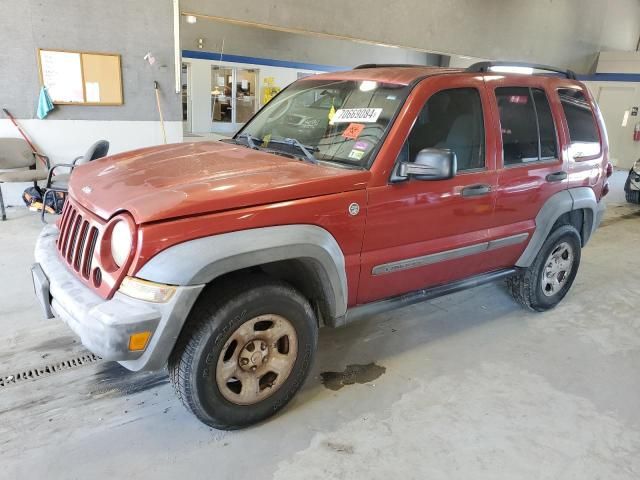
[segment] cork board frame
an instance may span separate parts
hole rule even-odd
[[[115,53],[110,53],[53,49],[38,49],[37,55],[40,84],[46,86],[53,103],[60,105],[102,106],[119,106],[124,104],[123,94],[121,56]]]

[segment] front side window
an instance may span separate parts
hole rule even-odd
[[[426,148],[436,148],[449,149],[456,153],[458,171],[481,169],[485,167],[484,148],[484,123],[481,99],[478,90],[474,88],[458,88],[437,92],[428,99],[417,118],[403,149],[401,161],[414,161],[419,151]]]
[[[293,84],[268,103],[246,126],[236,137],[237,141],[246,141],[256,148],[302,156],[303,148],[318,161],[334,162],[348,166],[366,168],[396,113],[405,100],[409,90],[409,86],[368,81],[304,80]]]
[[[584,156],[595,155],[599,154],[600,148],[600,140],[594,117],[589,103],[585,97],[582,91],[574,89],[559,89],[558,92],[568,126],[571,144],[578,151],[577,155]]]
[[[495,90],[500,117],[501,130],[503,145],[503,159],[505,167],[539,161],[551,160],[557,158],[557,149],[556,132],[549,103],[544,91],[540,89],[534,89],[526,87],[502,87]]]

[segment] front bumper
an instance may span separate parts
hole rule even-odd
[[[117,291],[110,300],[105,300],[83,284],[59,257],[55,244],[59,230],[53,226],[47,226],[42,231],[36,244],[34,272],[41,270],[46,278],[47,300],[52,313],[66,323],[80,338],[85,347],[103,359],[117,361],[130,370],[156,370],[164,367],[190,310],[204,285],[178,287],[172,298],[167,303],[153,303],[131,298]],[[145,349],[141,351],[129,351],[129,338],[131,334],[149,330],[152,334]]]

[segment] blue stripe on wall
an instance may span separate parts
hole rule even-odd
[[[322,71],[327,72],[345,70],[349,70],[351,67],[345,67],[289,61],[262,58],[202,51],[183,50],[181,55],[185,58],[189,58],[210,60],[228,62],[270,66],[297,69]]]
[[[590,75],[577,75],[578,79],[582,81],[604,81],[627,82],[640,82],[640,74],[622,73],[597,73]]]
[[[353,68],[351,67],[306,63],[263,58],[203,51],[182,50],[182,56],[186,58],[203,59],[208,60],[270,66],[297,69],[322,71],[327,72],[346,70]],[[640,74],[624,73],[597,73],[589,75],[577,75],[578,79],[582,81],[604,81],[627,82],[640,82]]]

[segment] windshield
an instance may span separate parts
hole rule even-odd
[[[356,167],[367,167],[372,153],[376,149],[396,112],[406,97],[409,87],[403,85],[387,84],[368,81],[304,80],[291,85],[266,105],[235,138],[253,143],[252,147],[265,148],[307,157],[314,160],[336,162]]]

